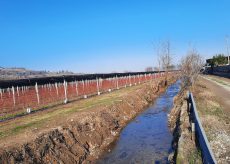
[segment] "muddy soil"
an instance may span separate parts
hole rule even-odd
[[[142,111],[162,92],[166,89],[165,81],[160,81],[146,84],[142,89],[135,90],[127,96],[122,97],[121,101],[115,103],[107,106],[102,107],[99,109],[78,113],[71,115],[71,119],[61,126],[51,129],[47,132],[41,134],[34,140],[16,145],[11,145],[0,149],[0,163],[72,163],[94,163],[95,159],[97,159],[109,145],[115,141],[123,127],[133,118]],[[176,79],[171,79],[168,84],[175,82]]]

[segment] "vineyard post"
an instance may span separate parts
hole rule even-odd
[[[119,89],[118,77],[116,76],[117,89]]]
[[[48,86],[50,93],[51,91],[51,84],[49,82]]]
[[[111,78],[108,78],[109,82],[109,87],[108,91],[111,92]]]
[[[79,82],[75,81],[76,87],[76,93],[78,97],[78,83]]]
[[[100,78],[99,81],[101,83],[99,83],[103,93],[103,79]]]
[[[64,101],[65,105],[68,101],[67,94],[67,83],[64,79],[64,84],[63,82],[64,88],[65,100]]]
[[[132,86],[131,79],[131,75],[129,75],[129,80],[130,86]]]
[[[100,95],[99,84],[99,80],[100,79],[96,78],[97,87],[97,91],[98,95]]]
[[[11,94],[10,93],[10,88],[8,86],[7,91],[10,97]]]
[[[2,89],[0,87],[0,91],[1,101],[2,99]]]
[[[56,81],[55,85],[57,97],[58,97],[59,94],[58,89],[58,85]]]
[[[38,88],[37,82],[36,81],[35,88],[35,89],[37,97],[38,104],[40,104],[40,100]]]
[[[17,85],[17,94],[19,98],[19,87]]]
[[[87,96],[85,90],[85,82],[86,81],[82,80],[83,86],[84,97],[86,100]]]
[[[15,98],[15,93],[13,85],[12,88],[12,92],[14,107],[16,103]]]
[[[134,75],[134,79],[135,85],[137,85],[136,81],[137,77],[137,75]]]

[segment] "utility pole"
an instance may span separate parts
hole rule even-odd
[[[227,34],[226,38],[226,42],[227,52],[228,61],[228,65],[230,65],[230,61],[229,52],[229,36]]]

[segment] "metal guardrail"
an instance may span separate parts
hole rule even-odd
[[[195,125],[195,136],[198,143],[200,147],[202,156],[203,163],[208,164],[215,164],[217,163],[212,151],[209,144],[207,137],[203,128],[200,120],[198,114],[196,107],[196,106],[192,93],[189,92],[188,95],[188,105],[191,116],[193,121]]]

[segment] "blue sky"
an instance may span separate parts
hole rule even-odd
[[[92,73],[97,72],[121,72],[126,70],[133,71],[142,71],[147,66],[152,66],[157,65],[157,57],[155,53],[154,46],[160,40],[171,40],[174,63],[178,62],[181,56],[185,55],[190,44],[196,47],[200,54],[206,57],[210,57],[216,53],[226,53],[225,36],[230,34],[230,1],[224,0],[186,0],[119,0],[48,0],[0,0],[0,66],[7,67],[24,67],[37,70],[49,70],[53,71],[62,70],[70,70],[76,72]]]

